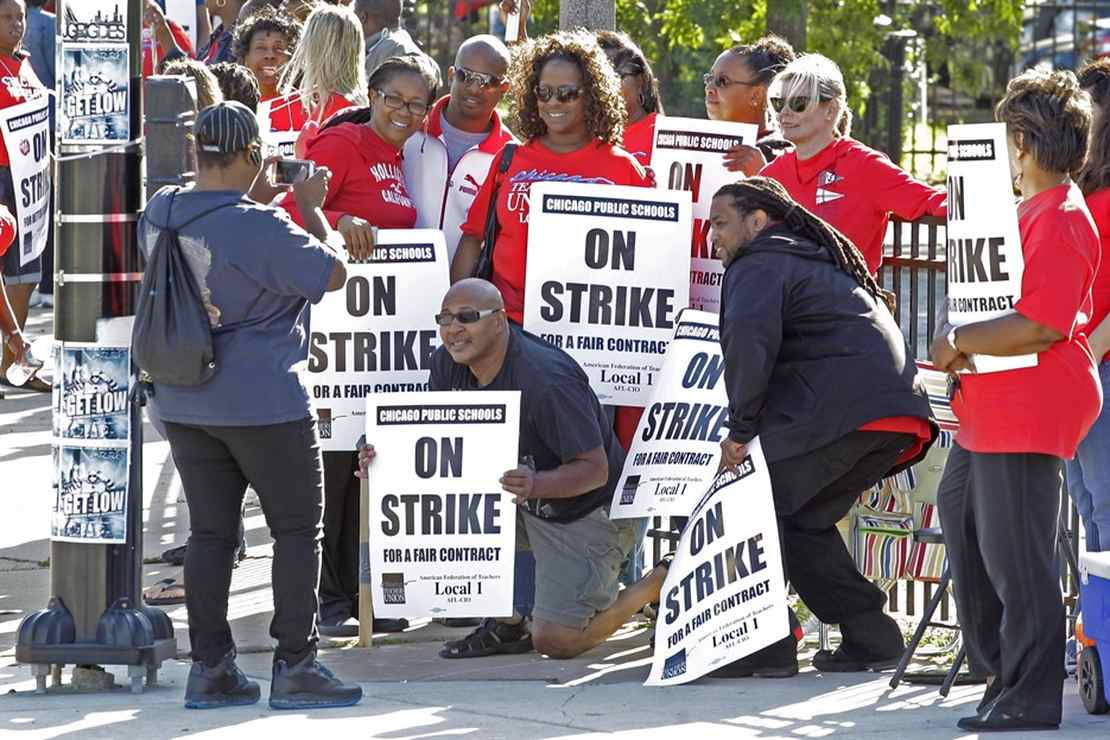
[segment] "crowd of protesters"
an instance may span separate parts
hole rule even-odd
[[[372,444],[348,453],[319,453],[307,394],[294,369],[305,360],[309,306],[345,282],[344,261],[370,258],[380,229],[439,228],[447,238],[451,286],[436,318],[443,346],[433,355],[430,388],[522,392],[520,449],[534,464],[505,472],[500,484],[520,502],[520,530],[535,555],[536,598],[531,613],[489,619],[442,649],[444,658],[468,658],[533,650],[563,659],[588,651],[660,594],[667,561],[639,577],[644,521],[610,521],[607,508],[641,410],[603,407],[571,356],[523,330],[530,184],[544,180],[650,187],[653,132],[666,107],[651,64],[634,39],[615,32],[562,32],[524,40],[511,50],[495,36],[474,36],[459,46],[440,98],[441,72],[403,27],[401,0],[197,0],[197,50],[156,0],[147,0],[144,73],[184,74],[194,79],[200,111],[194,133],[199,178],[194,188],[161,191],[148,206],[139,231],[147,252],[168,228],[189,245],[222,362],[214,380],[191,389],[155,384],[152,403],[165,427],[190,507],[192,535],[184,558],[193,667],[186,690],[186,706],[209,707],[257,702],[260,688],[239,671],[226,611],[230,575],[241,540],[240,506],[248,483],[257,491],[275,539],[272,707],[348,706],[362,695],[315,660],[316,635],[357,635],[359,492],[357,480],[377,458]],[[721,166],[737,175],[712,201],[710,242],[724,265],[721,330],[730,418],[721,465],[734,468],[758,434],[768,463],[788,580],[818,618],[841,627],[842,644],[813,658],[823,672],[878,670],[894,665],[905,646],[880,591],[860,575],[836,528],[860,492],[920,459],[938,435],[926,397],[878,276],[889,217],[946,216],[946,192],[915,180],[881,153],[851,138],[852,117],[841,69],[824,55],[799,53],[770,35],[723,51],[704,75],[705,111],[710,120],[754,124],[758,140],[723,154]],[[975,731],[1052,728],[1060,724],[1065,622],[1054,556],[1064,468],[1091,550],[1110,549],[1110,424],[1102,410],[1110,366],[1110,270],[1102,262],[1110,229],[1110,62],[1100,60],[1080,72],[1028,72],[1012,80],[995,117],[1006,125],[1025,264],[1017,311],[1001,318],[939,329],[931,350],[934,364],[954,377],[952,405],[960,424],[937,497],[971,666],[991,678],[981,704],[960,726]],[[54,72],[31,67],[47,47],[23,0],[0,0],[0,108],[43,94]],[[20,264],[10,251],[4,261],[4,369],[28,350],[20,330],[44,263]],[[791,614],[791,635],[715,675],[781,677],[797,674],[798,624]],[[280,132],[317,171],[295,186],[274,186],[264,142]],[[14,240],[12,176],[0,148],[0,245]],[[1037,367],[976,375],[973,357],[1037,354]],[[406,620],[382,620],[374,630],[402,630]],[[261,239],[266,251],[237,248]]]

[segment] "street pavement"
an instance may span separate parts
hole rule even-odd
[[[750,738],[861,738],[882,736],[902,739],[968,737],[955,729],[955,720],[972,712],[982,693],[982,686],[956,686],[946,700],[931,686],[905,684],[891,692],[888,674],[819,674],[805,660],[802,674],[789,680],[707,679],[674,688],[644,688],[651,652],[644,623],[632,622],[601,646],[576,660],[554,661],[534,654],[453,661],[437,657],[442,641],[465,633],[418,619],[404,634],[376,636],[372,649],[358,649],[352,640],[322,641],[321,658],[341,676],[362,684],[366,698],[354,708],[278,713],[267,708],[272,641],[268,633],[273,598],[269,584],[272,547],[260,509],[249,507],[246,516],[248,555],[233,576],[229,615],[244,671],[263,685],[263,702],[253,707],[189,712],[181,704],[189,664],[185,607],[166,608],[177,629],[179,659],[163,664],[158,685],[139,695],[128,692],[125,668],[111,666],[118,688],[95,693],[76,693],[69,688],[69,666],[63,676],[63,687],[36,696],[30,670],[13,659],[16,631],[23,616],[44,607],[49,597],[49,428],[49,396],[10,390],[0,405],[0,737],[26,740],[65,737],[95,738],[246,737],[305,735],[403,739],[460,736],[478,738]],[[149,559],[186,538],[187,511],[166,442],[147,424],[144,429],[144,553]],[[1110,738],[1110,718],[1086,715],[1071,679],[1065,687],[1064,725],[1056,737]],[[180,576],[180,569],[158,563],[144,565],[144,583]],[[50,313],[33,308],[31,334],[50,332]]]

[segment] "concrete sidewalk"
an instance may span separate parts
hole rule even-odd
[[[14,634],[23,615],[43,607],[48,599],[49,459],[49,396],[9,391],[0,409],[0,645],[0,736],[13,738],[100,737],[256,736],[301,733],[399,739],[462,735],[479,738],[662,737],[853,738],[897,734],[899,739],[960,737],[954,722],[972,711],[982,692],[982,686],[959,686],[943,701],[933,686],[904,685],[892,693],[887,686],[888,674],[820,675],[807,664],[800,676],[787,680],[702,680],[686,686],[664,689],[643,687],[651,654],[645,625],[634,621],[599,648],[573,661],[553,661],[534,654],[454,661],[438,658],[440,642],[465,633],[417,619],[406,633],[380,636],[374,649],[360,650],[350,641],[323,641],[321,658],[345,679],[359,681],[367,695],[359,707],[305,713],[274,713],[263,702],[254,707],[202,712],[182,709],[183,685],[189,668],[185,607],[166,609],[178,629],[179,659],[163,665],[159,686],[138,696],[128,692],[124,668],[110,668],[121,687],[96,694],[76,694],[65,688],[37,697],[28,667],[14,664]],[[234,573],[228,614],[240,649],[240,665],[268,691],[272,641],[268,633],[272,604],[270,585],[271,545],[261,512],[251,507],[246,516],[248,557]],[[144,551],[149,559],[186,538],[187,513],[166,443],[146,424],[144,452]],[[1065,688],[1065,722],[1059,737],[1109,737],[1110,719],[1087,716],[1071,680]],[[180,575],[180,569],[152,563],[144,566],[144,583]],[[49,332],[49,314],[35,309],[30,332]]]

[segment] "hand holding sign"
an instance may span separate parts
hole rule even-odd
[[[735,473],[739,473],[738,467],[748,454],[748,444],[736,442],[726,437],[721,443],[722,457],[721,468],[729,470]]]
[[[730,149],[724,156],[724,166],[730,172],[739,172],[749,177],[757,175],[768,162],[761,150],[757,147],[744,144],[738,144]]]

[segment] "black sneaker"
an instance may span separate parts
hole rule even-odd
[[[337,620],[321,621],[318,625],[319,634],[326,637],[337,638],[350,638],[359,636],[359,623],[357,619],[353,617],[348,617],[342,620]]]
[[[361,700],[363,692],[359,685],[342,683],[332,672],[316,660],[315,655],[310,655],[297,664],[290,667],[284,659],[274,662],[269,706],[274,710],[293,710],[352,706]]]
[[[259,683],[248,680],[235,663],[235,651],[230,651],[215,667],[210,667],[199,661],[193,663],[188,676],[185,694],[185,709],[210,709],[231,706],[251,705],[258,702],[260,695]]]
[[[407,619],[403,618],[375,618],[372,623],[373,632],[378,633],[398,633],[408,629],[410,625]]]
[[[819,650],[814,656],[812,660],[814,667],[822,673],[861,672],[870,671],[881,671],[895,668],[901,659],[902,651],[886,656],[881,656],[870,654],[843,644],[834,651],[826,650]]]

